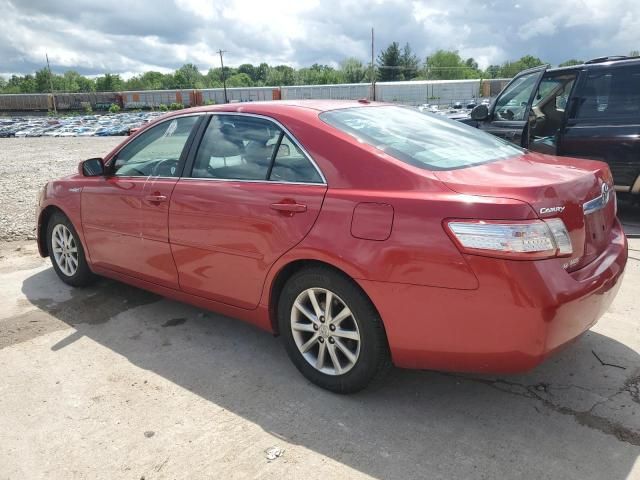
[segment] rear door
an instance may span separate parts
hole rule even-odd
[[[520,146],[527,147],[528,140],[525,132],[534,95],[545,71],[548,66],[543,66],[527,70],[517,75],[503,90],[497,98],[487,119],[479,123],[478,128],[509,141]]]
[[[259,302],[267,272],[277,259],[301,241],[312,227],[319,213],[327,187],[324,178],[311,158],[284,128],[269,118],[253,115],[219,113],[212,115],[197,151],[190,154],[190,167],[174,188],[169,215],[169,234],[172,251],[178,270],[180,288],[186,292],[247,309],[255,308]]]
[[[602,160],[608,163],[613,175],[614,182],[618,191],[640,193],[640,63],[630,65],[612,66],[595,66],[584,71],[570,103],[569,117],[560,142],[560,155]]]

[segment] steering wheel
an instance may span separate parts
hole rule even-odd
[[[155,164],[152,170],[152,176],[169,177],[175,177],[177,172],[177,167],[179,162],[178,159],[167,159],[159,161]]]

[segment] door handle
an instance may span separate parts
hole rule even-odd
[[[159,194],[152,194],[145,196],[145,200],[151,203],[155,203],[158,204],[162,202],[166,202],[167,200],[167,196],[157,193]]]
[[[284,201],[280,202],[271,204],[271,209],[275,210],[284,214],[288,214],[292,215],[296,213],[306,212],[307,206],[303,204],[299,204],[294,201]]]

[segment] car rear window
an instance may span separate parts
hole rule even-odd
[[[353,136],[361,142],[371,145],[404,162],[427,170],[448,170],[472,166],[522,154],[524,150],[505,141],[462,123],[448,119],[439,115],[424,113],[408,108],[392,106],[358,107],[328,111],[320,114],[320,118],[328,124]]]

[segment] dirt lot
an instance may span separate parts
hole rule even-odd
[[[0,479],[105,478],[382,478],[499,478],[640,479],[640,240],[632,240],[628,268],[619,296],[600,322],[577,342],[529,374],[499,378],[396,370],[379,387],[351,396],[337,396],[316,388],[303,379],[288,360],[279,340],[238,321],[181,304],[106,279],[87,289],[75,290],[58,281],[48,261],[38,257],[32,240],[0,241],[0,438]],[[105,152],[116,140],[76,139],[67,143],[71,160],[44,154],[26,138],[20,148],[31,151],[53,170],[28,175],[38,181],[73,170],[76,160]],[[25,170],[10,157],[9,141],[0,141],[0,167],[5,183],[20,182]],[[33,211],[31,205],[23,209],[2,187],[2,218]],[[268,461],[265,451],[274,446],[285,450],[280,457]]]
[[[33,238],[35,234],[34,216],[36,195],[40,188],[50,179],[76,172],[78,163],[85,159],[106,154],[126,137],[60,138],[38,137],[40,138],[0,138],[0,234],[0,241]]]

